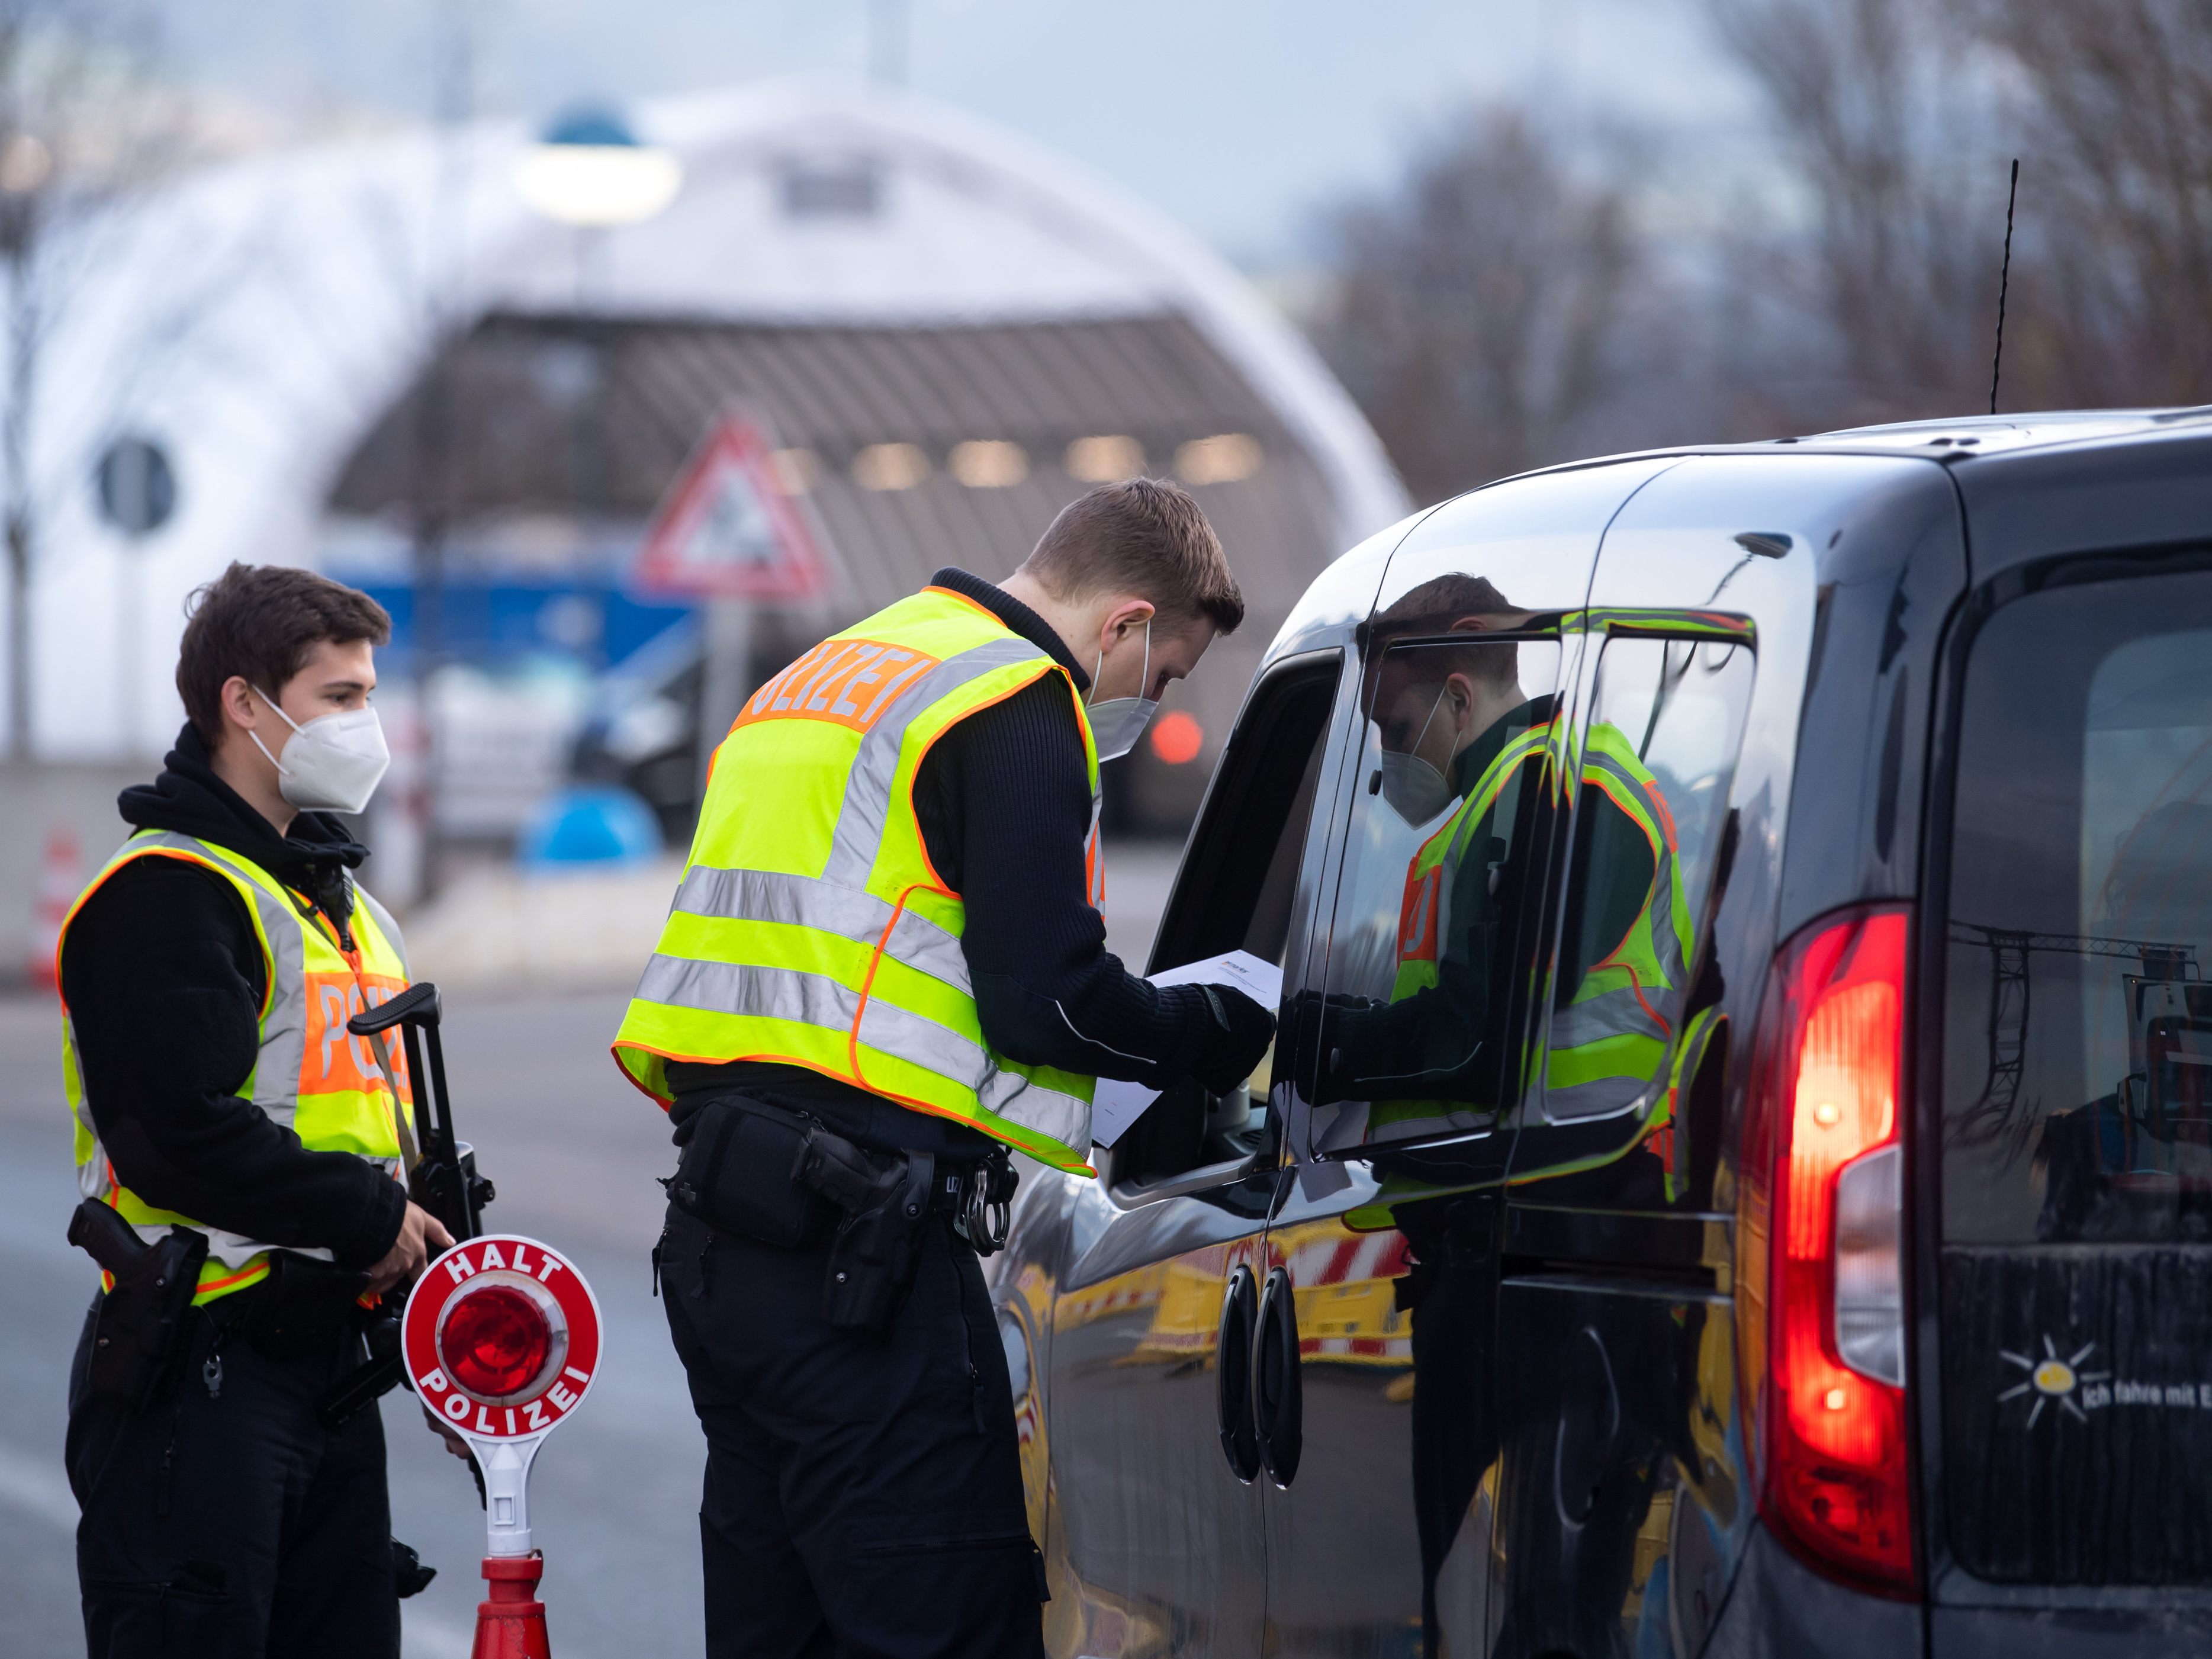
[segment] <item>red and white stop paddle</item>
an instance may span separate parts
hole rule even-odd
[[[480,1605],[475,1659],[544,1659],[549,1653],[542,1607],[534,1593],[543,1566],[532,1544],[526,1504],[529,1470],[545,1435],[571,1415],[589,1389],[600,1364],[601,1325],[598,1306],[586,1282],[565,1257],[536,1239],[494,1233],[457,1244],[428,1264],[409,1297],[403,1321],[402,1351],[407,1372],[426,1407],[469,1443],[483,1476],[486,1499],[488,1600]]]

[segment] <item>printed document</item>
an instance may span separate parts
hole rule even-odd
[[[1279,966],[1240,950],[1152,975],[1151,982],[1163,987],[1200,983],[1234,987],[1273,1013],[1280,1002],[1282,972]],[[1095,1145],[1110,1147],[1158,1097],[1159,1091],[1139,1083],[1101,1078],[1097,1082],[1091,1116],[1091,1139]]]

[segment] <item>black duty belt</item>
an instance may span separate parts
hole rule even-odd
[[[308,1358],[331,1355],[345,1339],[357,1332],[367,1315],[357,1301],[368,1283],[366,1273],[345,1270],[319,1260],[279,1250],[270,1253],[268,1275],[257,1284],[208,1302],[202,1309],[223,1341],[244,1340],[273,1358]]]

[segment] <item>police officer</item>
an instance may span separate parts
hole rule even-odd
[[[234,564],[196,595],[176,673],[189,720],[155,783],[124,791],[118,805],[134,831],[76,901],[63,928],[64,1064],[80,1186],[118,1249],[179,1249],[197,1266],[197,1289],[158,1329],[136,1284],[96,1296],[72,1370],[66,1462],[82,1511],[77,1554],[88,1650],[96,1659],[142,1656],[397,1656],[398,1620],[381,1422],[373,1408],[329,1431],[317,1422],[318,1400],[361,1358],[360,1304],[411,1275],[448,1237],[398,1182],[406,1081],[383,1043],[348,1037],[345,1019],[407,982],[398,930],[349,874],[366,855],[331,812],[360,812],[388,763],[370,696],[389,617],[368,596],[301,569]]]
[[[1272,1041],[1273,1014],[1226,987],[1158,988],[1129,975],[1103,946],[1098,847],[1099,763],[1130,750],[1161,696],[1244,611],[1217,538],[1189,495],[1141,478],[1092,490],[1061,512],[1022,568],[1000,586],[947,568],[925,589],[816,646],[753,694],[717,752],[684,883],[614,1047],[625,1073],[668,1108],[682,1151],[658,1261],[672,1335],[709,1445],[701,1516],[710,1656],[820,1654],[1024,1656],[1040,1653],[1043,1569],[1027,1527],[1007,1368],[976,1255],[1001,1237],[1015,1152],[1085,1175],[1096,1075],[1166,1085],[1188,1074],[1224,1094],[1247,1077]]]

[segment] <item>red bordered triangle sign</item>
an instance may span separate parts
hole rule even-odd
[[[821,597],[829,586],[830,571],[822,543],[808,515],[781,486],[764,422],[747,410],[734,410],[720,418],[688,460],[658,507],[632,571],[635,585],[647,592],[801,602]]]

